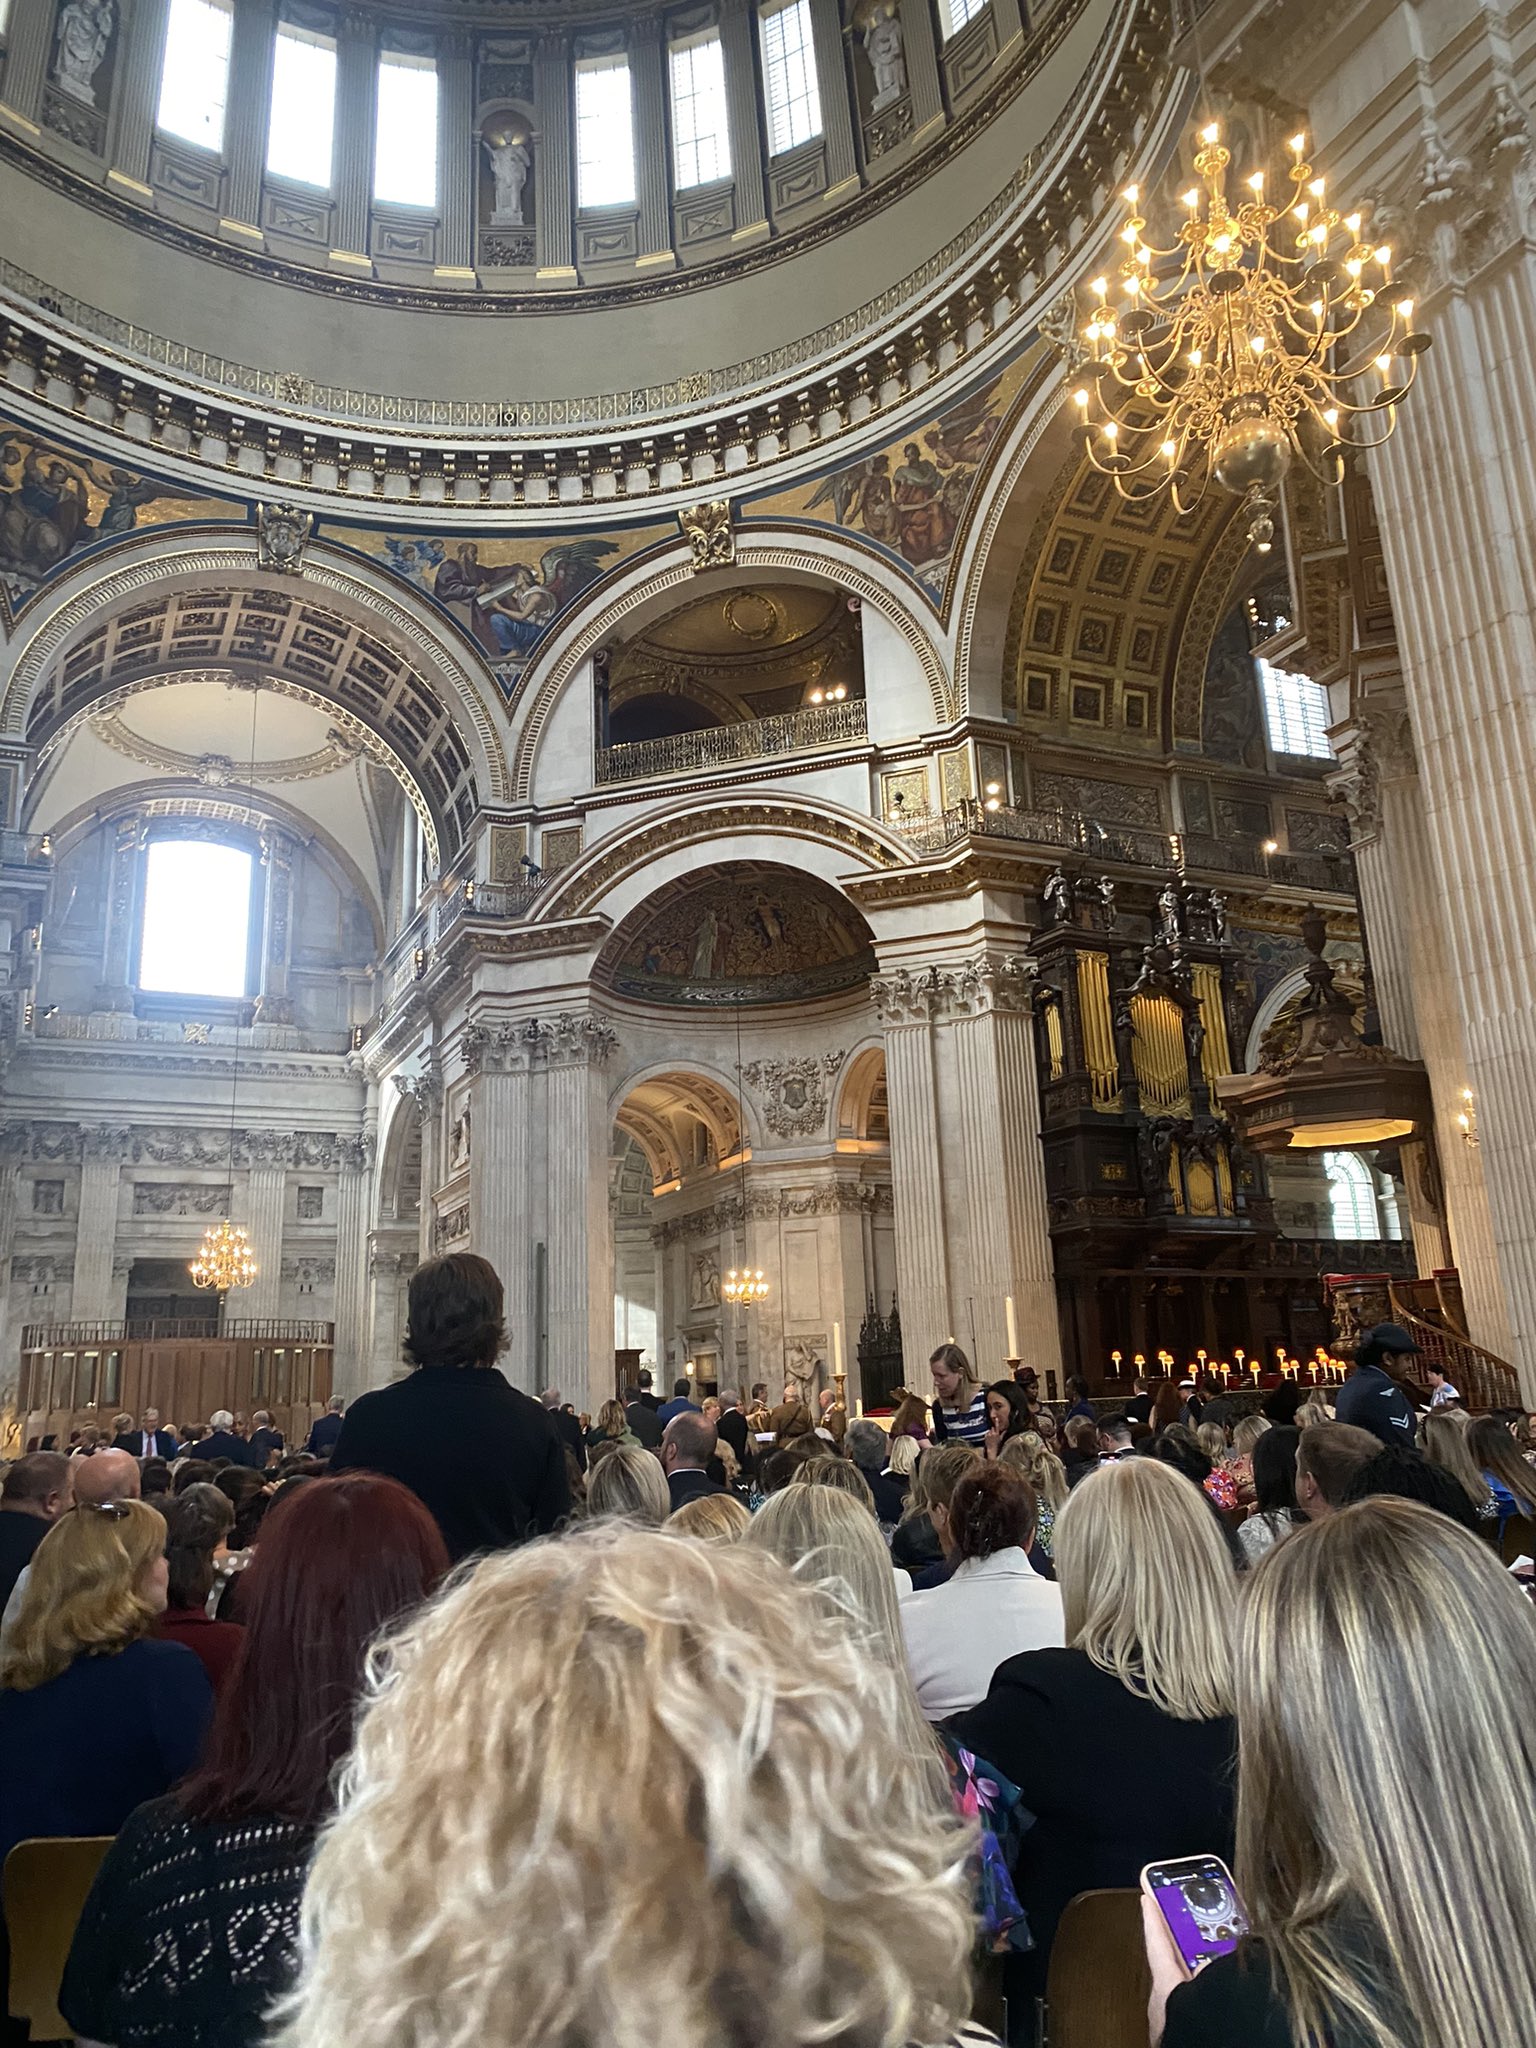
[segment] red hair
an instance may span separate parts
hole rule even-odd
[[[179,1790],[184,1809],[196,1819],[219,1820],[258,1814],[316,1823],[329,1810],[332,1772],[349,1748],[366,1647],[375,1635],[424,1600],[449,1570],[449,1558],[437,1523],[415,1495],[392,1479],[362,1471],[307,1480],[270,1510],[241,1590],[243,1640],[218,1706],[202,1763]]]

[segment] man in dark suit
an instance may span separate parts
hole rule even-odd
[[[249,1442],[252,1463],[258,1471],[266,1471],[274,1453],[280,1457],[285,1448],[285,1440],[281,1432],[275,1428],[271,1414],[264,1410],[255,1412],[252,1419],[254,1425]]]
[[[210,1417],[210,1434],[191,1446],[188,1455],[193,1458],[211,1461],[223,1459],[235,1465],[250,1466],[255,1464],[250,1443],[234,1432],[234,1415],[229,1411],[220,1409]]]
[[[668,1424],[662,1440],[661,1461],[667,1476],[672,1508],[674,1512],[688,1501],[706,1494],[717,1494],[726,1491],[705,1469],[716,1448],[717,1434],[715,1426],[700,1414],[686,1412],[677,1416]]]
[[[169,1460],[177,1456],[178,1442],[174,1432],[160,1427],[159,1410],[148,1407],[143,1413],[141,1429],[122,1432],[113,1441],[112,1448],[125,1451],[138,1458],[160,1457]]]
[[[572,1452],[581,1471],[586,1471],[587,1457],[585,1439],[577,1416],[563,1409],[558,1390],[547,1388],[540,1394],[540,1400],[564,1445]]]
[[[744,1476],[749,1470],[752,1463],[750,1433],[746,1417],[741,1408],[739,1392],[734,1389],[726,1389],[720,1395],[721,1412],[716,1425],[718,1437],[730,1446],[736,1458],[739,1470]]]
[[[662,1426],[658,1420],[656,1403],[653,1398],[648,1404],[642,1393],[630,1388],[624,1392],[624,1406],[628,1426],[643,1447],[652,1450],[659,1450],[662,1442]]]
[[[341,1395],[332,1395],[326,1413],[312,1424],[304,1449],[309,1456],[329,1457],[342,1431],[345,1402]]]
[[[640,1404],[655,1412],[659,1410],[661,1403],[653,1391],[653,1377],[649,1369],[642,1369],[638,1379],[639,1391],[636,1397]]]

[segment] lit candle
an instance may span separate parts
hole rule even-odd
[[[1200,1366],[1203,1372],[1206,1366],[1208,1355],[1204,1349],[1199,1349],[1196,1355]]]
[[[1234,1354],[1239,1370],[1243,1368],[1245,1362],[1246,1354],[1243,1348],[1239,1347],[1235,1349]]]
[[[1007,1333],[1008,1353],[1009,1359],[1018,1359],[1020,1355],[1017,1334],[1014,1298],[1008,1295],[1005,1299],[1005,1313]]]
[[[855,1419],[863,1419],[864,1411],[863,1406],[862,1397],[856,1397],[855,1407],[856,1411]]]
[[[1135,1354],[1134,1359],[1134,1365],[1138,1374],[1142,1372],[1145,1366],[1145,1358],[1144,1354]]]
[[[840,1322],[834,1321],[833,1328],[833,1365],[834,1377],[840,1379],[844,1373],[841,1328]]]
[[[1119,1350],[1115,1350],[1110,1354],[1114,1370],[1115,1377],[1119,1377],[1123,1354]]]

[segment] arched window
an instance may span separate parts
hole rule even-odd
[[[1356,1152],[1331,1151],[1323,1153],[1323,1165],[1328,1178],[1334,1237],[1342,1239],[1373,1239],[1382,1235],[1373,1175],[1365,1162]]]
[[[249,993],[254,853],[239,845],[165,836],[152,839],[145,851],[138,984],[144,992],[206,997],[243,998]]]

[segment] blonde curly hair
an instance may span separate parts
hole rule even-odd
[[[969,2010],[971,1829],[921,1773],[892,1773],[894,1674],[844,1630],[829,1628],[818,1595],[755,1545],[695,1543],[610,1522],[488,1558],[374,1654],[357,1743],[304,1894],[300,1981],[278,2010],[274,2048],[330,2048],[347,2039],[437,2048],[516,2042],[519,2048],[715,2048],[749,2041],[757,2048],[844,2041],[871,2048],[947,2038]]]

